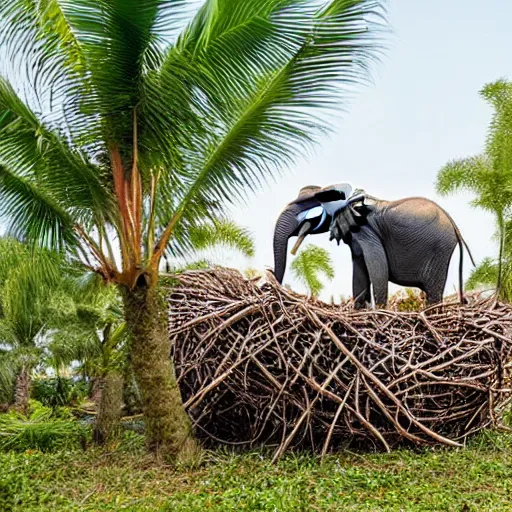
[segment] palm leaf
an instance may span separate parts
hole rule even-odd
[[[16,175],[0,164],[0,200],[2,207],[0,215],[7,224],[7,232],[16,238],[33,242],[40,246],[60,250],[66,247],[72,249],[78,245],[77,238],[73,228],[75,224],[71,216],[50,198],[45,195],[36,185],[25,179]]]
[[[323,288],[323,284],[318,276],[322,274],[330,280],[334,279],[334,270],[329,253],[324,249],[313,245],[309,245],[303,249],[293,261],[291,267],[294,277],[300,282],[305,285],[309,292],[313,296],[318,296]]]
[[[0,77],[0,114],[4,114],[0,123],[0,160],[14,173],[33,183],[39,189],[43,188],[60,205],[72,203],[75,217],[87,221],[94,215],[104,220],[112,217],[112,200],[109,183],[100,169],[85,160],[81,154],[70,149],[64,138],[49,130],[17,95],[10,85]]]
[[[231,221],[223,220],[212,223],[200,225],[193,227],[189,235],[192,246],[197,250],[206,250],[218,246],[228,247],[237,251],[247,257],[253,257],[255,252],[255,245],[250,233],[247,229],[241,227]]]
[[[373,41],[367,37],[367,17],[371,17],[379,7],[376,1],[333,1],[321,10],[314,11],[302,1],[275,1],[265,2],[242,2],[238,9],[230,2],[217,2],[215,10],[203,9],[183,39],[178,42],[178,47],[191,53],[201,76],[197,81],[211,100],[208,104],[211,127],[208,136],[196,141],[193,152],[188,154],[191,163],[184,165],[179,204],[173,210],[175,216],[194,209],[195,201],[204,196],[215,200],[231,202],[258,186],[260,182],[304,151],[328,126],[327,118],[314,114],[333,108],[344,86],[364,78],[367,61],[372,57]],[[209,36],[199,36],[200,31],[207,31]],[[234,9],[239,16],[228,16]],[[235,20],[230,25],[224,19]],[[266,10],[263,17],[261,3]]]
[[[498,279],[498,264],[490,258],[485,258],[477,267],[473,269],[465,285],[466,289],[473,290],[483,285],[495,287]]]

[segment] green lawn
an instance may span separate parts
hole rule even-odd
[[[160,464],[143,454],[138,441],[135,437],[109,452],[94,449],[48,454],[33,452],[0,454],[0,511],[67,510],[93,511],[116,510],[159,510],[172,512],[209,511],[381,511],[512,511],[512,435],[485,434],[465,449],[441,449],[418,452],[402,450],[389,454],[362,455],[347,453],[331,456],[322,463],[316,458],[304,456],[289,456],[276,465],[271,465],[268,457],[255,453],[239,456],[218,453],[206,455],[202,466],[193,470],[178,469]]]

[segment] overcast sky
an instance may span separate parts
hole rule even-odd
[[[346,113],[335,120],[333,134],[323,140],[312,157],[299,161],[274,184],[251,197],[247,206],[234,209],[234,219],[252,231],[256,240],[257,254],[251,262],[228,256],[224,263],[243,269],[249,266],[259,269],[273,266],[272,246],[273,224],[285,204],[296,197],[299,188],[311,184],[323,186],[334,183],[347,182],[375,196],[389,200],[412,196],[424,196],[436,201],[451,214],[459,226],[477,261],[496,253],[496,245],[492,238],[494,227],[492,216],[469,206],[471,195],[463,194],[448,198],[437,197],[434,187],[436,172],[449,160],[479,153],[483,148],[491,110],[477,94],[484,84],[503,77],[512,79],[512,0],[389,0],[389,19],[392,31],[386,38],[387,52],[381,63],[374,68],[372,85],[359,88]],[[328,241],[328,234],[308,236],[303,246],[310,242],[330,250],[336,272],[336,278],[327,285],[322,297],[351,295],[351,263],[349,247]],[[456,250],[452,259],[446,293],[453,293],[457,278],[458,254]],[[303,291],[288,272],[284,279],[296,290]],[[465,275],[472,269],[466,256]]]

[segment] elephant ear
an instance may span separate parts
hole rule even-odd
[[[318,191],[323,190],[318,186],[309,185],[300,189],[299,193],[297,198],[288,204],[293,204],[302,203],[308,201],[315,201],[315,195]]]
[[[329,203],[334,202],[345,201],[354,194],[351,185],[348,183],[339,183],[327,186],[316,192],[315,197],[317,200],[323,203]]]
[[[335,189],[329,189],[325,190],[322,190],[314,194],[315,199],[321,202],[325,203],[337,201],[342,200],[346,200],[347,198],[345,192]]]

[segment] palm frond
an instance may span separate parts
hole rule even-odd
[[[439,194],[446,195],[459,191],[472,191],[479,192],[485,185],[485,176],[492,172],[492,164],[486,156],[482,155],[476,156],[452,161],[442,167],[437,176],[436,181],[436,189]]]
[[[334,279],[334,268],[329,253],[324,249],[310,244],[299,252],[298,256],[293,261],[291,265],[292,272],[295,278],[300,282],[305,285],[309,292],[313,296],[318,296],[324,286],[318,276],[322,274],[330,280]]]
[[[33,85],[33,91],[38,99],[44,96],[51,102],[65,90],[73,80],[84,76],[86,71],[86,60],[63,8],[64,3],[57,0],[34,1],[30,0],[14,0],[0,4],[0,19],[2,23],[2,39],[1,46],[13,69],[20,70]]]
[[[228,220],[220,220],[212,223],[196,225],[189,233],[191,243],[195,250],[205,250],[213,248],[217,246],[224,246],[235,250],[247,257],[253,257],[255,252],[255,246],[254,241],[249,231],[233,222]]]
[[[14,173],[50,193],[54,200],[61,205],[71,203],[76,218],[88,220],[93,216],[92,212],[104,222],[112,217],[112,200],[111,184],[101,169],[87,161],[83,154],[71,149],[65,137],[50,130],[14,91],[10,84],[0,77],[0,160]]]
[[[7,225],[7,233],[20,240],[29,241],[37,245],[54,249],[59,251],[66,247],[72,249],[78,245],[78,240],[74,230],[75,224],[71,216],[50,198],[45,195],[35,184],[11,172],[4,166],[0,164],[0,201],[2,205],[0,216]]]
[[[477,267],[473,269],[468,279],[465,284],[465,288],[469,290],[474,290],[482,286],[489,286],[493,288],[496,286],[498,279],[498,264],[492,258],[485,258]]]
[[[196,140],[192,151],[187,152],[180,182],[179,194],[180,200],[167,217],[172,223],[187,210],[194,210],[197,199],[205,197],[224,202],[234,202],[305,150],[320,132],[328,128],[327,118],[320,113],[342,106],[339,93],[355,82],[364,80],[366,68],[373,55],[374,42],[368,35],[368,27],[379,8],[378,2],[362,0],[333,0],[324,9],[312,10],[310,2],[275,0],[264,2],[216,2],[214,10],[208,2],[176,47],[189,53],[196,66],[196,82],[204,93],[209,132]],[[201,31],[209,31],[205,37]]]

